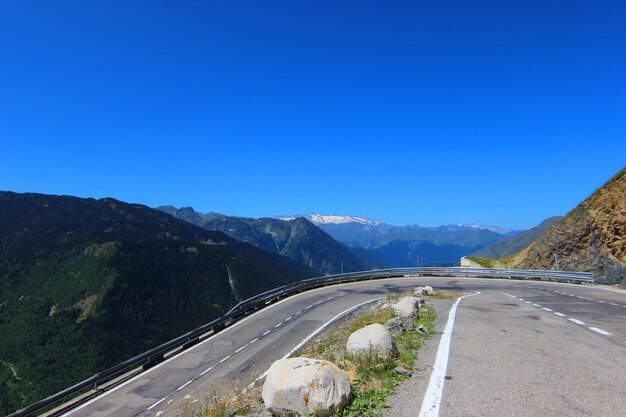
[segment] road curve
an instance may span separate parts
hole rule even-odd
[[[598,355],[622,355],[614,358],[623,368],[626,355],[626,293],[579,285],[532,281],[468,278],[442,278],[406,277],[349,283],[320,288],[293,296],[268,307],[244,319],[214,336],[147,371],[108,392],[65,414],[73,416],[154,416],[162,410],[167,416],[188,397],[202,399],[207,392],[230,392],[233,381],[241,381],[242,385],[248,384],[268,369],[272,362],[287,355],[302,341],[338,314],[356,305],[385,296],[390,293],[405,291],[419,285],[431,285],[438,289],[470,292],[480,291],[490,297],[498,297],[509,300],[508,304],[519,304],[520,309],[506,312],[516,317],[522,309],[532,309],[562,323],[561,329],[568,334],[567,340],[595,341]],[[463,318],[469,310],[463,308],[464,299],[459,310],[457,328],[464,326]],[[453,339],[451,365],[462,363],[454,361],[457,339]],[[480,337],[473,337],[474,343],[488,344],[490,340]],[[554,366],[559,367],[559,357],[552,359]],[[452,416],[456,411],[451,406],[446,409]],[[499,364],[490,364],[496,369]]]

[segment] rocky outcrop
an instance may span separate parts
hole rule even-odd
[[[354,356],[373,353],[382,358],[387,358],[393,355],[394,349],[391,332],[383,325],[379,324],[372,324],[361,329],[351,334],[347,343],[347,352]]]
[[[405,319],[398,317],[396,317],[389,320],[385,323],[385,328],[387,328],[393,337],[399,336],[405,332],[414,330],[415,326],[412,319]]]
[[[555,224],[543,233],[525,249],[518,253],[502,260],[512,267],[530,269],[555,269],[558,258],[559,269],[586,271],[595,271],[598,281],[615,282],[623,279],[626,268],[626,167],[570,212],[566,217]],[[618,271],[614,277],[610,276],[609,271]]]
[[[423,287],[418,287],[414,289],[414,294],[424,295],[429,296],[433,296],[435,292],[431,286],[425,286]]]
[[[347,403],[350,395],[350,387],[348,375],[332,363],[324,360],[316,360],[301,357],[279,360],[273,363],[268,372],[262,390],[262,398],[267,409],[273,414],[283,416],[305,415],[328,416],[340,409]]]

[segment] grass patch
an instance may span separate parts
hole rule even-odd
[[[468,256],[467,258],[472,261],[478,264],[484,268],[495,268],[496,266],[496,260],[491,258],[485,258],[473,256]]]

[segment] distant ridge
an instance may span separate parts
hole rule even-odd
[[[158,209],[208,230],[220,231],[237,240],[249,243],[263,250],[288,257],[315,270],[321,275],[358,271],[371,269],[380,265],[362,260],[359,256],[308,220],[302,217],[285,217],[284,220],[269,218],[248,218],[229,216],[216,213],[205,214],[197,212],[190,207],[178,209],[171,206],[163,206]]]

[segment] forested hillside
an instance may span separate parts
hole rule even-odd
[[[210,232],[153,209],[109,199],[96,200],[62,196],[0,192],[0,344],[0,414],[7,413],[68,386],[96,372],[181,334],[223,314],[239,300],[292,281],[314,276],[313,271],[284,257],[267,253],[247,244],[238,242],[219,232]]]

